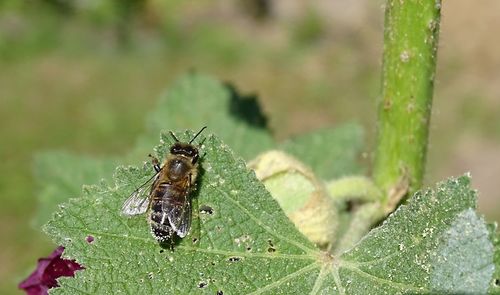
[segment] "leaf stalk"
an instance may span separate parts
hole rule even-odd
[[[429,128],[436,63],[439,32],[441,0],[387,0],[385,14],[384,46],[381,95],[378,100],[377,141],[374,158],[373,175],[375,183],[382,189],[386,196],[386,201],[394,202],[393,198],[402,198],[406,193],[402,194],[400,189],[395,190],[399,193],[392,194],[396,188],[400,188],[402,183],[406,183],[406,192],[412,194],[421,187],[424,174],[427,149]]]

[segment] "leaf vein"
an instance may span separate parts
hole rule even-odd
[[[383,284],[387,284],[401,289],[404,291],[421,292],[425,292],[429,293],[430,291],[423,287],[418,287],[411,285],[410,285],[403,283],[392,281],[379,277],[363,271],[355,266],[349,263],[343,263],[342,266],[360,275],[377,282]]]
[[[327,276],[327,271],[326,273],[327,267],[326,265],[322,267],[313,287],[311,290],[310,295],[312,295],[317,294],[324,281],[324,280]]]
[[[183,245],[180,245],[176,248],[180,249],[184,249],[189,251],[200,252],[210,254],[224,255],[231,256],[252,257],[272,259],[282,258],[283,259],[312,260],[316,260],[316,256],[309,254],[275,254],[248,252],[242,252],[222,250],[212,249],[207,249],[191,247]],[[114,238],[127,239],[139,241],[149,244],[157,244],[157,242],[149,239],[132,236],[120,234],[111,233],[107,232],[95,231],[84,228],[76,227],[65,227],[66,229],[77,230],[82,230],[86,231],[91,234],[98,235],[106,236]]]
[[[338,269],[338,267],[332,266],[330,269],[332,275],[334,279],[334,281],[338,289],[340,295],[344,295],[345,294],[345,290],[344,289],[342,286],[340,276]]]
[[[307,253],[316,252],[317,250],[303,245],[300,243],[294,240],[292,240],[275,232],[270,228],[264,224],[263,225],[262,221],[257,218],[252,214],[236,200],[234,198],[230,197],[230,195],[223,191],[219,189],[217,189],[218,191],[224,195],[233,203],[237,206],[247,215],[266,231],[282,240],[286,241],[291,244],[307,252]]]
[[[264,286],[253,292],[249,293],[250,294],[260,294],[264,292],[277,287],[295,277],[319,267],[319,264],[315,263],[312,263],[298,270],[287,275],[276,281]]]

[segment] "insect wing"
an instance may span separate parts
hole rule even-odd
[[[123,215],[132,216],[142,214],[146,212],[149,206],[150,200],[150,193],[151,187],[155,183],[158,178],[159,173],[157,173],[132,193],[122,206],[122,210],[121,211]]]
[[[182,238],[186,236],[191,226],[192,213],[191,204],[188,198],[188,194],[183,194],[176,196],[172,196],[165,198],[163,202],[162,207],[163,212],[167,214],[168,219],[171,226],[180,238]]]

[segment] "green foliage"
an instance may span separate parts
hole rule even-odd
[[[49,220],[51,215],[56,211],[58,205],[70,198],[81,196],[81,188],[83,184],[97,183],[102,178],[110,178],[118,162],[114,159],[108,158],[98,159],[87,156],[76,155],[65,152],[45,152],[36,155],[34,165],[34,174],[39,189],[37,194],[38,204],[37,212],[34,222],[37,227],[42,225]]]
[[[188,74],[175,82],[170,89],[160,100],[157,106],[148,116],[147,131],[137,142],[135,147],[119,161],[117,157],[97,159],[87,156],[79,156],[66,153],[55,152],[43,153],[37,156],[34,167],[36,179],[41,191],[38,197],[39,206],[35,224],[40,225],[46,222],[58,205],[71,197],[81,196],[81,185],[94,183],[102,179],[110,179],[113,167],[120,163],[136,162],[141,159],[145,160],[157,140],[157,135],[163,130],[199,129],[204,126],[208,126],[207,132],[217,133],[234,150],[248,160],[254,157],[259,153],[277,146],[267,125],[267,120],[254,96],[241,96],[234,87],[223,84],[208,76],[199,74]],[[341,175],[353,173],[360,171],[355,159],[361,148],[363,135],[360,127],[355,124],[346,124],[333,129],[327,129],[292,139],[282,144],[282,148],[306,162],[314,171],[328,179]]]
[[[357,161],[363,145],[363,130],[359,125],[350,123],[340,126],[334,129],[325,129],[292,138],[281,145],[280,148],[294,156],[313,168],[314,172],[320,177],[327,180],[349,175],[358,174],[362,172]]]
[[[273,143],[270,133],[267,128],[265,116],[261,112],[255,97],[242,97],[237,94],[235,89],[220,83],[211,77],[195,74],[190,74],[178,80],[166,96],[162,97],[158,106],[148,117],[148,132],[138,140],[134,149],[127,155],[121,158],[121,163],[145,158],[150,153],[159,132],[167,128],[171,130],[189,128],[198,129],[206,125],[211,132],[220,132],[231,146],[249,158],[270,147]],[[37,155],[34,164],[35,178],[40,190],[37,199],[39,204],[34,222],[36,226],[40,226],[47,221],[56,209],[57,205],[72,197],[80,197],[82,185],[95,183],[102,179],[110,179],[113,171],[119,162],[116,158],[111,157],[99,159],[88,156],[80,156],[63,152],[45,152]]]
[[[235,151],[246,159],[253,157],[259,152],[271,148],[273,144],[273,140],[267,126],[267,121],[259,108],[255,97],[240,96],[232,86],[222,84],[216,80],[208,76],[197,74],[189,74],[175,82],[165,96],[161,98],[160,102],[154,111],[149,117],[148,125],[149,129],[148,137],[151,143],[158,133],[166,128],[173,129],[189,129],[198,130],[207,125],[210,132],[217,134]]]
[[[323,19],[319,16],[317,12],[310,8],[307,13],[299,19],[299,21],[292,26],[292,36],[293,41],[302,46],[309,46],[313,43],[319,41],[325,32],[325,24]]]
[[[225,293],[317,293],[366,294],[368,289],[373,293],[462,292],[485,293],[493,273],[493,248],[485,222],[475,214],[475,194],[469,187],[469,177],[451,179],[438,185],[436,189],[417,193],[406,205],[401,207],[378,228],[374,230],[352,249],[337,257],[319,250],[297,231],[262,185],[246,167],[242,159],[236,158],[226,144],[211,134],[204,141],[202,168],[199,188],[195,196],[197,207],[210,206],[213,210],[212,214],[195,211],[195,225],[189,235],[180,241],[173,252],[160,247],[149,233],[148,225],[144,217],[127,218],[120,215],[121,204],[133,190],[154,172],[148,165],[141,167],[120,167],[116,170],[114,183],[104,183],[86,188],[85,197],[69,200],[45,227],[45,231],[58,243],[66,247],[65,255],[82,263],[86,269],[77,273],[76,278],[61,279],[61,288],[55,290],[56,294],[121,292],[131,294],[145,292],[153,294],[202,292],[213,294],[221,289]],[[164,135],[160,146],[156,150],[161,158],[171,144],[170,137]],[[89,244],[85,238],[90,235],[96,239]],[[183,139],[189,139],[193,133],[185,133]]]
[[[378,227],[357,242],[373,222],[373,216],[380,216],[377,202],[365,204],[356,211],[345,211],[338,233],[340,242],[327,252],[320,250],[297,230],[276,202],[237,155],[242,154],[246,160],[275,145],[263,116],[254,98],[243,98],[233,89],[203,75],[192,74],[179,80],[149,117],[148,132],[138,140],[136,148],[122,160],[112,159],[101,160],[60,153],[47,153],[37,157],[36,174],[42,187],[39,221],[43,221],[59,202],[65,201],[44,229],[55,242],[66,247],[65,255],[84,265],[86,269],[77,273],[76,277],[61,279],[61,288],[55,289],[55,293],[163,293],[270,293],[326,293],[357,294],[372,290],[372,294],[387,293],[471,292],[484,294],[489,287],[493,293],[494,247],[490,239],[491,232],[475,211],[475,194],[469,187],[469,177],[463,177],[440,183],[435,189],[419,192]],[[111,180],[112,167],[118,162],[125,163],[151,150],[153,134],[166,127],[175,130],[191,128],[195,131],[185,133],[175,132],[183,140],[188,140],[204,124],[210,127],[197,141],[203,155],[198,189],[193,196],[193,225],[189,235],[176,244],[173,251],[158,244],[150,234],[145,216],[129,218],[120,215],[121,205],[134,189],[142,184],[154,173],[149,162],[139,167],[119,166]],[[330,179],[361,171],[355,162],[361,146],[362,129],[350,123],[339,128],[297,137],[277,146],[307,163],[323,179]],[[174,139],[163,133],[160,144],[155,150],[158,157],[163,158]],[[362,229],[351,238],[353,221],[366,220]],[[82,194],[79,189],[80,184],[101,181],[98,185],[85,186]],[[212,207],[211,214],[199,208]],[[87,236],[95,237],[92,243],[86,241]],[[222,139],[208,133],[221,133]],[[348,196],[348,200],[361,196]]]
[[[491,239],[492,239],[495,250],[494,257],[495,268],[495,272],[491,281],[491,285],[489,291],[490,294],[500,294],[500,234],[497,230],[497,225],[496,223],[490,226]]]
[[[133,190],[152,174],[151,167],[135,168],[118,167],[114,184],[94,186],[88,189],[85,197],[71,200],[45,228],[48,233],[67,248],[67,255],[75,258],[86,266],[85,272],[80,272],[74,280],[62,280],[62,287],[58,291],[63,293],[78,290],[85,292],[114,292],[163,294],[168,293],[189,293],[199,290],[214,293],[219,290],[229,293],[246,293],[284,278],[288,272],[295,272],[299,278],[303,272],[308,278],[312,275],[306,271],[317,267],[312,266],[314,246],[298,233],[276,203],[241,159],[235,159],[228,147],[215,137],[209,136],[205,141],[202,176],[198,196],[199,205],[213,207],[212,215],[199,213],[200,230],[195,230],[178,244],[174,251],[162,250],[151,236],[145,217],[127,218],[119,215],[121,204]],[[171,144],[169,136],[163,136],[165,143],[157,149],[161,157]],[[91,245],[84,239],[89,235],[95,236],[95,240]],[[300,282],[291,282],[294,288],[300,288]],[[182,139],[191,138],[189,134]],[[269,271],[263,272],[263,267]]]
[[[494,270],[493,259],[493,246],[489,238],[489,233],[483,220],[474,213],[476,199],[475,194],[469,187],[470,179],[465,176],[457,179],[451,179],[446,182],[438,184],[436,189],[417,192],[405,206],[401,206],[394,214],[390,216],[380,228],[374,230],[351,251],[343,256],[349,262],[360,266],[360,270],[366,272],[382,281],[395,281],[399,284],[381,284],[378,294],[383,290],[390,293],[404,290],[408,292],[429,292],[469,293],[485,293]],[[352,289],[356,295],[360,290]]]
[[[37,10],[36,13],[31,7],[25,12],[27,17],[16,19],[16,12],[8,13],[8,9],[4,10],[0,9],[0,19],[7,19],[12,18],[13,25],[12,28],[0,28],[0,60],[12,60],[21,59],[50,50],[56,47],[60,39],[59,32],[61,24],[60,20],[52,14],[44,10]],[[43,16],[36,14],[43,11]],[[28,28],[37,27],[33,30],[28,29]]]

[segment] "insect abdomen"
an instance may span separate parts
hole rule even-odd
[[[158,242],[163,243],[171,239],[174,233],[172,229],[169,225],[163,225],[156,223],[152,222],[151,225],[151,232],[152,234]]]
[[[163,199],[153,199],[151,203],[150,224],[151,228],[151,232],[155,239],[160,242],[164,242],[170,239],[174,233],[173,229],[170,225],[167,215],[162,209],[163,203]]]
[[[152,235],[160,242],[164,242],[172,238],[177,231],[178,223],[174,226],[172,223],[172,218],[178,222],[181,207],[183,206],[186,196],[186,190],[190,187],[185,188],[178,185],[165,182],[159,184],[153,193],[150,208],[150,222]],[[182,238],[186,233],[181,233]]]

